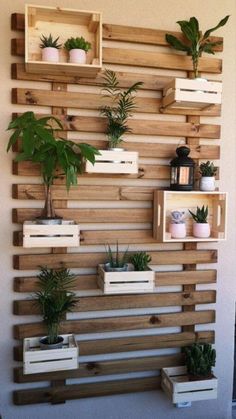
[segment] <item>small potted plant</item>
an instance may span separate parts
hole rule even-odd
[[[172,212],[171,210],[171,220],[169,226],[169,231],[173,239],[178,239],[185,238],[186,236],[186,225],[184,219],[183,221],[183,217],[185,213],[184,211],[173,210]]]
[[[211,379],[213,376],[212,369],[215,365],[216,357],[216,351],[212,348],[211,344],[203,344],[203,345],[195,343],[191,346],[184,349],[185,354],[186,358],[186,365],[189,378],[190,381],[203,380]]]
[[[205,207],[203,204],[202,208],[197,207],[196,213],[193,213],[190,209],[189,212],[195,222],[193,224],[193,233],[194,237],[199,238],[208,238],[210,235],[210,226],[207,220],[208,214],[208,206]]]
[[[107,254],[108,260],[105,264],[105,271],[108,272],[121,272],[126,271],[128,270],[127,257],[128,248],[127,247],[126,251],[121,255],[119,251],[118,241],[116,244],[116,250],[114,254],[113,253],[109,244],[105,246]]]
[[[144,251],[142,252],[138,252],[132,255],[130,259],[130,262],[133,264],[135,272],[136,271],[149,271],[150,269],[148,265],[151,261],[151,256],[145,252]]]
[[[54,39],[53,38],[51,34],[48,36],[42,35],[40,39],[41,42],[40,47],[42,50],[42,61],[55,62],[59,62],[59,50],[62,46],[63,45],[58,43],[59,37],[58,37]]]
[[[68,39],[67,40],[64,45],[64,47],[68,52],[69,50],[69,62],[71,63],[84,64],[86,63],[86,56],[87,52],[91,49],[91,43],[87,42],[82,36],[80,37],[75,37],[77,38],[72,37]]]
[[[201,191],[214,191],[215,189],[215,175],[217,171],[217,168],[215,167],[213,162],[208,161],[205,163],[201,163],[200,166],[199,170],[201,175],[199,187]]]

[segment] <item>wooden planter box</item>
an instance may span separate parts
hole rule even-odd
[[[94,165],[88,161],[86,161],[86,172],[91,173],[99,173],[122,174],[138,174],[138,152],[121,151],[99,150],[102,155],[96,156],[96,161]]]
[[[41,74],[49,74],[60,75],[64,74],[73,75],[80,77],[95,77],[102,67],[102,49],[101,45],[102,35],[102,30],[101,13],[95,12],[67,9],[56,7],[55,8],[35,5],[25,5],[25,59],[26,71]],[[40,37],[43,35],[47,36],[52,33],[53,38],[59,37],[59,43],[63,45],[66,40],[71,37],[78,37],[82,36],[92,44],[92,49],[88,51],[86,64],[80,64],[68,63],[68,53],[63,47],[59,51],[60,59],[59,63],[46,62],[41,60]]]
[[[23,247],[27,248],[36,247],[75,247],[79,246],[80,242],[80,231],[79,226],[73,221],[62,220],[62,224],[56,225],[49,225],[37,224],[36,221],[25,221],[23,225]]]
[[[194,401],[213,399],[217,399],[217,385],[218,381],[216,377],[211,378],[213,379],[194,381],[189,381],[187,373],[185,366],[181,367],[163,368],[161,374],[162,379],[161,382],[161,386],[164,391],[169,397],[173,403],[180,403]]]
[[[183,242],[218,241],[226,239],[226,202],[227,194],[215,191],[211,192],[193,191],[189,192],[171,191],[164,191],[156,190],[154,193],[154,204],[153,235],[158,242]],[[208,206],[209,215],[208,220],[211,230],[211,234],[209,238],[197,238],[192,235],[193,220],[188,211],[189,209],[193,212],[195,212],[197,207],[202,207],[203,205]],[[171,211],[173,210],[185,211],[185,215],[184,219],[186,224],[187,236],[181,239],[172,239],[169,230],[169,226],[171,219]]]
[[[97,281],[99,286],[105,294],[121,294],[144,293],[150,293],[154,291],[155,272],[150,269],[149,271],[133,271],[129,270],[124,272],[106,272],[104,269],[104,265],[98,265],[98,274]],[[129,265],[129,269],[131,269],[132,265]]]
[[[62,348],[58,349],[42,350],[39,345],[39,338],[37,337],[24,339],[23,350],[23,360],[24,364],[23,366],[24,374],[30,374],[47,372],[54,371],[77,369],[79,365],[78,362],[79,349],[76,341],[74,335],[69,334],[67,335],[61,335],[64,339],[64,344]]]
[[[202,80],[175,78],[163,89],[163,95],[162,106],[164,109],[168,107],[175,108],[184,108],[203,109],[215,104],[221,104],[222,82],[213,82]]]

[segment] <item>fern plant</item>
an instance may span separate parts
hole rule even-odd
[[[229,15],[227,15],[214,27],[205,31],[203,35],[199,28],[199,23],[196,17],[191,17],[188,21],[184,20],[180,21],[177,21],[185,38],[183,42],[171,34],[166,34],[166,40],[173,48],[177,50],[186,52],[192,59],[194,78],[198,77],[198,69],[199,59],[203,52],[210,54],[214,54],[214,47],[222,44],[221,40],[213,42],[209,39],[212,32],[225,25],[229,19]]]
[[[202,208],[197,207],[196,214],[194,214],[190,209],[189,212],[196,223],[207,223],[208,211],[208,206],[205,207],[203,204]]]
[[[91,43],[87,42],[82,36],[80,37],[75,37],[77,38],[72,37],[67,40],[64,44],[64,48],[69,51],[73,49],[81,49],[87,52],[91,49]]]
[[[216,172],[217,172],[217,168],[215,167],[213,162],[208,161],[205,163],[201,163],[199,169],[201,175],[205,177],[211,177],[215,176]]]
[[[127,258],[128,246],[124,253],[122,254],[120,254],[118,242],[117,240],[116,245],[116,249],[114,253],[112,252],[111,247],[109,244],[105,245],[105,247],[108,259],[107,264],[109,264],[110,265],[106,267],[109,268],[114,269],[127,268]]]
[[[186,359],[186,365],[188,374],[197,378],[209,378],[212,374],[212,367],[215,366],[216,356],[216,351],[212,348],[211,344],[203,344],[203,345],[194,343],[191,347],[184,348]]]
[[[107,126],[106,133],[107,135],[109,148],[114,148],[118,146],[122,141],[122,137],[125,133],[132,132],[128,125],[128,119],[136,107],[135,102],[135,98],[134,94],[143,83],[141,82],[136,82],[126,90],[122,91],[119,86],[119,82],[114,71],[106,69],[103,78],[103,83],[102,94],[104,98],[109,98],[111,101],[111,105],[108,105],[101,107],[101,115],[107,117]]]
[[[151,257],[150,255],[143,251],[144,252],[138,252],[132,255],[130,259],[130,260],[134,267],[135,271],[145,271],[149,270],[148,264],[151,262]]]
[[[49,47],[59,49],[62,47],[62,46],[63,45],[58,43],[59,37],[58,37],[55,39],[54,40],[51,34],[48,37],[44,35],[41,36],[43,37],[40,37],[41,42],[40,47],[42,49]]]

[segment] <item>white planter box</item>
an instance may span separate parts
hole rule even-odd
[[[27,248],[36,247],[75,247],[79,246],[80,242],[80,231],[79,226],[73,221],[64,221],[63,219],[62,224],[56,225],[49,225],[37,224],[36,221],[25,221],[23,225],[23,247]]]
[[[204,400],[213,399],[217,399],[217,385],[218,381],[215,377],[211,379],[206,380],[192,381],[188,381],[187,371],[185,366],[181,367],[163,368],[161,373],[162,377],[161,384],[162,388],[172,401],[174,403],[180,403],[184,402]]]
[[[174,78],[169,84],[164,87],[163,94],[162,107],[165,108],[169,107],[174,108],[186,108],[203,109],[211,105],[216,104],[221,104],[222,84],[221,82],[212,82],[205,80]]]
[[[102,155],[96,156],[96,161],[94,165],[88,161],[86,161],[86,166],[85,170],[89,173],[99,173],[122,174],[138,174],[138,152],[121,151],[99,150]]]
[[[98,275],[97,280],[99,286],[105,294],[121,294],[144,293],[153,293],[154,289],[155,272],[150,269],[149,271],[133,271],[129,270],[122,272],[106,272],[104,269],[104,265],[98,265]],[[131,269],[131,265],[129,265],[129,269]]]
[[[23,365],[24,374],[30,374],[47,372],[54,371],[77,369],[79,365],[78,362],[79,349],[76,341],[74,335],[69,334],[67,335],[61,335],[64,339],[63,347],[59,349],[41,350],[39,344],[39,337],[29,338],[24,339],[23,350],[23,357],[24,367]]]

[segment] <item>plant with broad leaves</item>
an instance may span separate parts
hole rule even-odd
[[[40,38],[41,42],[40,47],[41,49],[48,48],[48,47],[53,48],[60,49],[62,46],[63,45],[58,43],[59,37],[58,37],[55,39],[54,40],[51,34],[48,37],[43,35]]]
[[[208,206],[205,207],[203,204],[202,208],[200,208],[197,206],[196,214],[194,214],[190,209],[189,212],[196,223],[207,223],[208,211]]]
[[[215,167],[213,162],[208,161],[204,163],[201,163],[199,169],[201,175],[205,177],[211,177],[215,176],[216,172],[217,172],[217,168]]]
[[[187,52],[187,55],[191,56],[192,58],[194,77],[198,77],[198,67],[199,59],[203,52],[210,54],[214,54],[214,47],[222,44],[221,40],[213,42],[209,38],[212,32],[225,25],[229,19],[229,15],[227,15],[214,27],[210,29],[206,30],[203,35],[199,28],[199,23],[196,17],[191,17],[189,21],[184,20],[182,21],[177,21],[186,40],[182,41],[173,35],[169,34],[166,34],[166,41],[175,49],[181,51]]]

